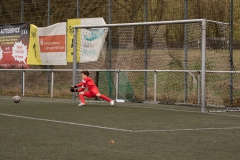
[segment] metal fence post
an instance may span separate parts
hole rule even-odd
[[[156,102],[157,92],[157,73],[158,72],[154,71],[154,102]]]
[[[112,38],[111,40],[112,36],[112,29],[113,28],[109,27],[109,31],[108,44],[108,52],[109,50],[108,57],[108,69],[111,69],[112,65],[111,67],[111,58],[112,44]],[[111,24],[112,22],[112,0],[108,0],[109,2],[108,8],[109,16],[108,14],[109,18],[108,23]]]
[[[76,65],[77,61],[76,59],[77,57],[77,52],[76,54],[77,50],[76,48],[77,46],[77,28],[74,28],[74,32],[73,43],[73,71],[72,75],[73,73],[72,78],[73,76],[72,83],[73,81],[72,86],[76,85],[76,76],[77,70],[76,72],[77,68],[76,67],[77,63]],[[72,94],[72,102],[76,102],[76,95],[74,91]]]
[[[79,0],[77,0],[77,18],[79,18],[79,14],[80,10],[79,5]]]
[[[188,24],[185,24],[184,27],[184,70],[188,70]],[[187,101],[188,95],[188,72],[184,72],[184,103],[188,102]],[[187,20],[188,18],[188,0],[184,0],[184,19]]]
[[[25,22],[24,21],[24,0],[21,0],[21,23]],[[23,77],[21,79],[21,90],[22,94],[24,94],[24,90]],[[24,76],[22,75],[24,74],[22,70],[21,76]]]
[[[233,15],[234,17],[233,12],[233,0],[230,0],[230,41],[229,45],[230,51],[230,71],[233,71],[234,67],[233,62],[233,36],[234,32],[233,28],[234,30],[233,25]],[[229,88],[230,86],[229,90],[230,88],[230,104],[232,104],[233,100],[233,73],[230,73],[230,83]]]
[[[51,74],[52,72],[51,76],[52,74],[51,85],[51,98],[53,98],[54,86],[54,73],[52,69]]]
[[[201,111],[202,113],[205,112],[205,102],[206,86],[205,82],[206,78],[206,19],[205,19],[203,20],[202,21],[202,58],[201,75],[201,102],[202,102],[201,107]]]
[[[51,72],[47,71],[47,92],[50,93],[50,73]],[[49,27],[50,23],[50,18],[51,6],[50,2],[51,4],[51,0],[48,0],[48,22],[47,23]],[[47,69],[50,69],[50,65],[47,65]]]
[[[148,68],[148,26],[145,25],[144,28],[144,69],[147,70]],[[147,90],[148,86],[148,73],[146,72],[144,72],[144,99],[146,100],[148,96]],[[144,21],[147,22],[148,20],[148,0],[144,0]]]
[[[21,0],[21,22],[24,22],[24,0]]]
[[[117,71],[116,74],[116,85],[115,83],[116,91],[116,102],[118,100],[118,96],[119,88],[118,89],[119,83],[119,71]]]
[[[109,27],[109,31],[108,42],[108,69],[111,69],[112,67],[112,29],[113,28]],[[112,22],[112,0],[108,0],[109,3],[108,4],[109,19],[108,22],[110,25]],[[107,96],[112,97],[112,90],[113,89],[109,88],[109,95]],[[112,81],[112,72],[110,72],[106,74],[110,74],[109,79],[109,81]]]
[[[22,70],[22,78],[23,76],[22,81],[23,86],[22,89],[22,96],[25,96],[25,72],[26,71]]]
[[[80,4],[79,0],[77,0],[77,18],[79,18],[79,13],[80,15],[79,11],[80,13],[79,2]],[[76,81],[79,81],[80,80],[80,76],[79,72],[76,72]],[[79,69],[80,67],[80,63],[77,63],[76,61],[76,69]]]
[[[202,104],[201,103],[201,72],[196,73],[198,74],[198,90],[197,88],[198,96],[198,105]]]

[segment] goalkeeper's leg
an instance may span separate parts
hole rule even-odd
[[[106,102],[111,102],[111,99],[106,96],[102,94],[100,94],[99,90],[96,88],[92,89],[91,88],[90,93],[91,93],[96,96],[102,98],[102,99],[108,101]]]
[[[104,99],[104,100],[109,102],[111,106],[114,105],[114,101],[109,98],[103,94],[98,93],[97,96],[103,99]]]
[[[84,97],[85,96],[89,98],[91,98],[95,96],[93,95],[89,92],[80,92],[79,94],[79,98],[81,102],[78,106],[82,106],[86,104]]]
[[[110,105],[113,105],[114,103],[115,102],[108,97],[103,94],[100,94],[99,90],[97,89],[99,88],[95,88],[91,90],[90,89],[90,93],[91,93],[96,96],[99,97],[104,100],[110,103]]]
[[[110,103],[110,105],[114,105],[114,101],[112,100],[108,97],[103,94],[97,93],[96,96],[99,97],[104,100]]]
[[[99,93],[95,96],[99,97],[104,100],[108,102],[111,102],[112,100],[106,96],[102,94]]]
[[[85,100],[83,96],[84,95],[79,93],[79,98],[81,102],[78,106],[81,106],[86,104]]]

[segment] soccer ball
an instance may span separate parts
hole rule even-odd
[[[13,101],[16,103],[19,103],[20,101],[20,96],[17,95],[13,97]]]

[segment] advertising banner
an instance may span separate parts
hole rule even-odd
[[[102,50],[108,30],[108,28],[89,28],[85,29],[78,29],[77,36],[77,62],[84,63],[93,61],[97,61]],[[68,62],[73,62],[73,36],[74,26],[87,25],[104,25],[106,24],[103,18],[99,17],[101,18],[89,18],[73,19],[69,19],[68,22],[67,32],[68,42],[67,48],[68,52],[67,51]]]
[[[38,36],[39,44],[40,54],[42,65],[67,65],[66,46],[66,22],[62,22],[46,27],[42,27],[38,28]]]
[[[28,50],[29,48],[28,53],[27,64],[30,65],[42,65],[40,54],[39,46],[38,35],[38,31],[37,26],[36,26],[32,24],[30,26],[30,40]]]
[[[18,24],[12,24],[0,25],[0,68],[28,68],[27,62],[27,58],[29,41],[29,33],[30,27],[29,23],[20,23]]]
[[[80,38],[80,63],[84,63],[88,62],[97,61],[99,57],[103,47],[108,31],[108,28],[87,28],[85,29],[81,29]],[[84,18],[86,19],[81,19],[81,25],[106,25],[106,24],[103,18]]]
[[[67,22],[67,62],[73,62],[73,44],[74,32],[74,28],[72,27],[76,26],[79,26],[81,23],[81,19],[68,19]],[[79,55],[76,56],[79,57]],[[77,44],[79,44],[78,42]],[[79,48],[78,46],[77,48]],[[78,60],[77,62],[79,62]]]

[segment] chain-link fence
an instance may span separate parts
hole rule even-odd
[[[235,34],[235,39],[238,40],[240,29],[239,21],[240,5],[240,1],[234,1],[233,7],[230,6],[232,0],[181,0],[127,0],[129,1],[121,0],[67,0],[69,1],[61,0],[2,0],[0,3],[0,24],[4,24],[24,22],[30,22],[40,27],[46,26],[52,24],[59,22],[67,21],[67,19],[76,18],[80,18],[103,17],[107,23],[127,23],[134,22],[159,21],[189,19],[196,19],[203,18],[216,21],[229,22],[231,18],[230,16],[231,8],[233,11],[234,28]]]
[[[203,1],[197,0],[133,0],[126,1],[120,0],[93,0],[89,1],[85,0],[70,0],[67,2],[63,0],[5,0],[0,2],[0,24],[6,24],[24,22],[29,22],[39,27],[43,27],[60,22],[67,21],[67,19],[76,18],[80,18],[103,17],[107,24],[114,23],[142,22],[151,21],[160,21],[204,18],[209,20],[225,22],[228,23],[233,19],[233,41],[231,44],[234,50],[232,58],[233,57],[235,70],[239,68],[237,57],[240,46],[240,41],[239,37],[240,31],[239,19],[240,11],[240,1],[226,0],[207,0]],[[115,30],[109,33],[116,34]]]
[[[239,21],[240,5],[240,1],[226,0],[207,0],[203,1],[199,0],[131,0],[127,1],[121,0],[71,0],[67,1],[63,0],[2,0],[0,3],[0,24],[6,24],[24,22],[29,22],[39,27],[43,27],[60,22],[67,21],[67,19],[80,18],[103,17],[106,22],[110,24],[136,22],[176,20],[189,19],[204,18],[215,21],[219,21],[227,23],[233,21],[233,42],[229,41],[231,33],[231,28],[228,24],[224,26],[212,25],[212,28],[219,29],[219,32],[210,33],[213,30],[209,30],[209,36],[207,40],[207,52],[208,58],[207,69],[228,71],[240,69],[240,62],[238,54],[240,46],[240,25]],[[138,27],[129,27],[114,29],[108,34],[106,44],[106,54],[102,54],[99,61],[95,64],[97,69],[118,69],[119,65],[123,69],[184,69],[199,69],[200,65],[200,55],[195,55],[195,50],[199,48],[201,39],[195,36],[197,33],[186,35],[182,34],[174,34],[180,30],[196,31],[198,27],[189,25],[188,27],[182,25],[178,26],[174,26],[149,27],[148,31],[147,46],[142,43],[144,40],[144,28]],[[227,73],[222,74],[216,73],[207,73],[215,76],[216,84],[213,80],[209,80],[210,86],[216,90],[220,88],[219,92],[210,90],[207,95],[210,104],[217,98],[209,95],[220,95],[225,92],[227,96],[218,96],[227,104],[237,102],[238,91],[237,77]],[[144,89],[145,82],[150,82],[149,77],[153,77],[152,73],[147,73],[151,75],[140,75],[144,73],[125,73],[133,75],[128,77],[138,78],[133,85],[141,87],[141,91],[135,93],[135,99],[152,99],[153,81],[149,85],[151,89]],[[186,76],[182,75],[177,76],[165,75],[165,73],[158,73],[159,78],[167,77],[168,84],[158,84],[168,88],[168,85],[182,86],[180,90],[190,82],[195,85],[191,86],[196,89],[196,81],[198,78],[198,73],[189,73],[185,82],[177,83],[171,80],[177,77]],[[8,81],[4,81],[4,84],[12,84],[11,80],[16,82],[19,86],[15,86],[22,92],[22,72],[13,76],[10,72],[2,74],[2,80],[11,79]],[[40,94],[50,94],[49,85],[51,76],[45,72],[39,73],[36,75],[45,82],[40,84],[49,88],[44,91]],[[56,73],[60,78],[61,83],[65,83],[65,77],[71,77],[70,71],[61,73]],[[178,95],[170,90],[167,97],[160,94],[159,100],[168,99],[172,99],[173,95]],[[26,78],[33,87],[35,83],[33,74],[27,73]],[[183,62],[184,56],[182,53],[188,51],[188,60],[193,59],[193,62],[189,61],[187,65]],[[66,66],[53,66],[60,69],[72,68],[72,64],[70,63]],[[188,49],[189,50],[177,50],[187,44]],[[229,50],[232,44],[234,50],[232,57]],[[217,81],[224,75],[226,80],[222,81]],[[148,49],[147,57],[143,49]],[[192,95],[196,95],[190,92],[182,94]],[[84,63],[79,67],[86,68]],[[132,56],[128,57],[130,49]],[[161,59],[158,59],[158,54],[161,54]],[[224,84],[229,87],[220,87]],[[163,92],[168,90],[161,88]],[[197,98],[190,98],[194,101]],[[112,76],[107,76],[109,80]],[[148,78],[144,82],[144,77]],[[187,39],[188,43],[184,43]],[[228,77],[232,77],[230,81]],[[187,99],[183,97],[183,101]],[[224,36],[220,35],[224,33]],[[35,66],[34,68],[40,68]],[[177,37],[172,36],[177,35]]]
[[[234,41],[233,45],[235,49],[240,48],[239,42],[240,26],[239,19],[240,11],[240,1],[228,0],[207,0],[203,1],[199,0],[131,0],[127,1],[121,0],[70,0],[66,2],[65,0],[4,0],[0,2],[0,24],[7,24],[23,22],[29,22],[39,27],[44,27],[59,22],[67,21],[67,19],[76,18],[80,18],[103,17],[107,23],[124,23],[135,22],[158,21],[190,19],[199,19],[203,18],[215,21],[227,22],[227,23],[233,20],[234,30]],[[234,13],[231,15],[231,11]]]

